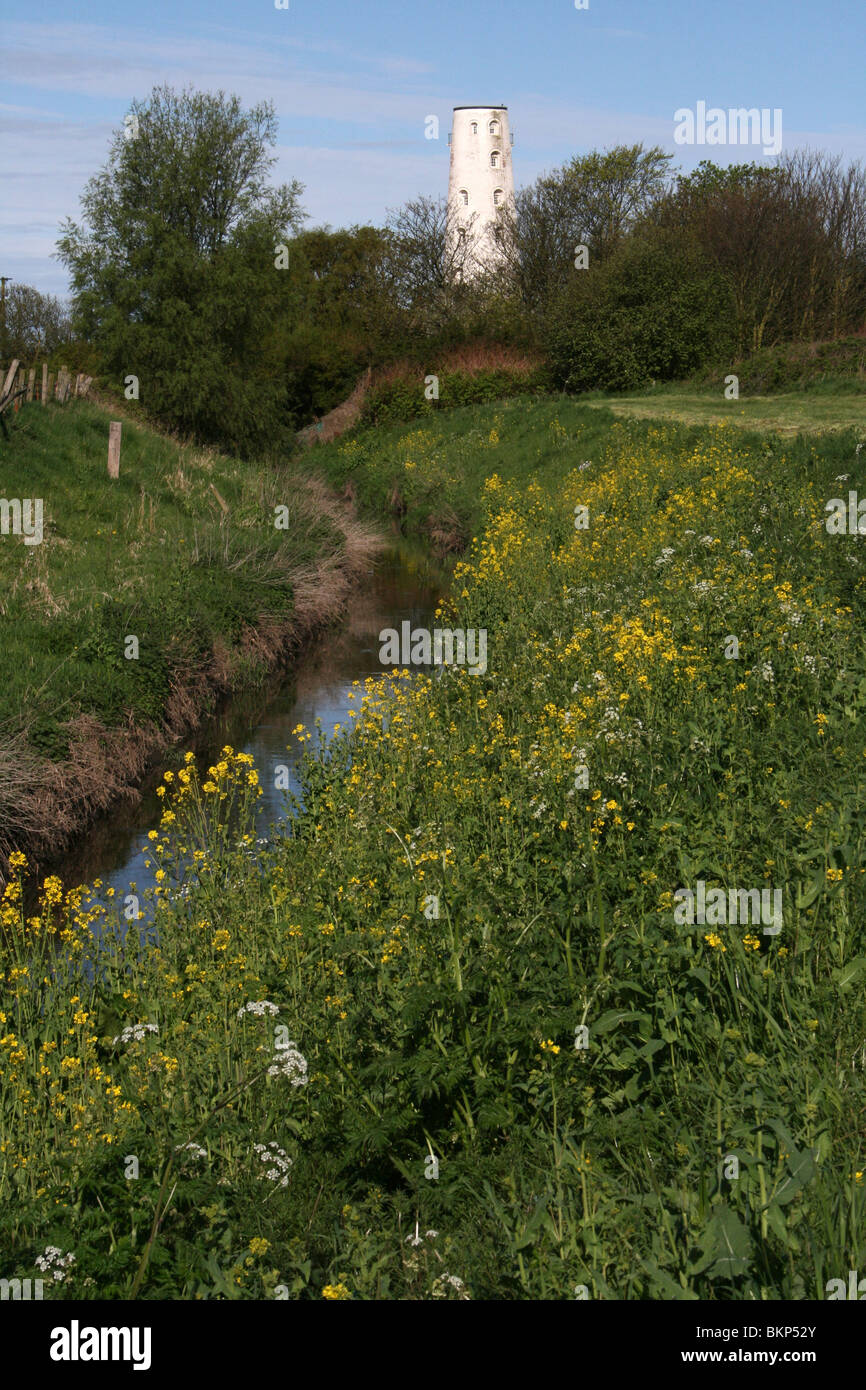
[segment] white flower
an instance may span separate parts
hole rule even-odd
[[[125,1027],[120,1034],[113,1039],[113,1044],[122,1043],[127,1043],[131,1041],[142,1041],[147,1033],[157,1034],[159,1029],[157,1024],[149,1023],[144,1024],[136,1024]]]
[[[850,476],[851,475],[837,475],[835,479],[837,481],[848,481]]]
[[[268,1181],[279,1182],[279,1186],[285,1188],[289,1181],[289,1171],[294,1161],[272,1140],[268,1145],[256,1144],[253,1147],[262,1165],[270,1165],[261,1176]]]
[[[194,1159],[202,1159],[207,1157],[207,1151],[192,1140],[174,1147],[176,1152],[187,1151],[190,1157]]]
[[[237,1011],[237,1016],[239,1020],[247,1013],[260,1017],[267,1013],[273,1017],[279,1013],[279,1007],[267,1000],[260,1001],[249,1001]]]
[[[267,1075],[284,1077],[289,1080],[294,1087],[304,1086],[308,1083],[307,1071],[308,1067],[307,1061],[297,1049],[296,1044],[290,1040],[286,1046],[278,1048],[275,1055],[276,1060],[267,1070]]]
[[[774,672],[772,663],[768,662],[764,662],[761,667],[761,676],[765,682],[774,682]]]
[[[715,544],[715,538],[709,535],[705,535],[700,537],[700,543],[708,547],[708,548]]]
[[[57,1247],[48,1245],[45,1250],[43,1255],[36,1258],[35,1262],[37,1267],[44,1273],[51,1273],[55,1282],[63,1282],[70,1266],[76,1262],[76,1257],[71,1251],[65,1254]]]
[[[659,556],[655,559],[654,563],[656,567],[669,563],[675,552],[674,548],[664,547]]]

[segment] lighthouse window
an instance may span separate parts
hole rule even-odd
[[[490,157],[491,167],[496,168],[500,167],[500,156],[499,151],[493,151]]]
[[[489,124],[489,131],[491,135],[498,136],[500,133],[500,126],[498,121],[494,119]]]
[[[495,189],[493,195],[494,205],[500,205],[502,201],[503,195],[503,189]]]
[[[459,192],[460,201],[463,206],[467,206],[469,202],[469,195],[467,190],[461,189]]]
[[[473,135],[477,135],[478,131],[478,122],[471,122],[471,130]]]

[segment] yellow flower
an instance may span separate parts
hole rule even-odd
[[[270,1247],[270,1242],[265,1238],[255,1237],[249,1241],[249,1249],[253,1255],[262,1255],[266,1254]]]
[[[342,1282],[335,1285],[327,1285],[323,1288],[322,1293],[323,1298],[329,1300],[345,1301],[351,1299],[351,1295],[346,1286]]]
[[[726,948],[720,936],[715,933],[708,933],[710,934],[705,934],[704,939],[712,949],[719,949],[723,952],[725,952]]]

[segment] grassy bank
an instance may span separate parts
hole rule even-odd
[[[321,450],[321,461],[362,501],[422,534],[449,509],[469,540],[442,623],[488,630],[488,671],[381,678],[360,691],[355,733],[339,735],[326,761],[313,730],[295,730],[308,749],[304,801],[291,836],[254,861],[243,817],[272,768],[254,769],[229,747],[214,766],[166,777],[163,823],[152,832],[160,947],[141,952],[113,913],[47,882],[38,915],[22,923],[18,885],[5,892],[1,1232],[6,1274],[34,1275],[48,1244],[73,1257],[49,1286],[51,1297],[418,1299],[811,1299],[864,1263],[864,972],[866,717],[862,540],[825,531],[824,504],[860,481],[853,437],[810,442],[623,423],[568,402],[520,402],[456,413],[423,430],[382,431]],[[674,895],[701,882],[710,890],[781,892],[781,932],[752,921],[687,923]],[[105,942],[98,982],[78,966],[97,920]]]
[[[25,846],[38,856],[54,853],[89,816],[132,787],[152,753],[193,726],[220,693],[259,680],[312,630],[339,613],[349,586],[368,561],[373,546],[370,533],[316,486],[291,470],[260,467],[176,443],[126,419],[123,428],[120,478],[111,482],[106,472],[108,413],[80,400],[64,407],[28,405],[20,412],[1,456],[4,498],[42,500],[42,543],[12,534],[0,536],[0,579],[4,636],[0,688],[0,853]],[[286,506],[278,529],[276,507]]]

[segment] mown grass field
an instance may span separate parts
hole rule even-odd
[[[725,400],[723,391],[691,390],[680,388],[658,387],[642,394],[605,397],[587,402],[612,411],[615,416],[677,422],[688,425],[710,425],[729,424],[742,429],[776,433],[790,438],[800,434],[819,434],[838,431],[857,431],[858,439],[866,437],[866,394],[853,390],[849,392],[810,390],[774,395],[743,395],[737,400]]]
[[[296,730],[308,749],[304,800],[290,837],[256,857],[243,820],[270,768],[253,769],[229,747],[215,766],[166,776],[163,822],[152,832],[160,947],[139,951],[136,930],[49,880],[38,912],[22,923],[19,885],[4,894],[0,1237],[6,1274],[35,1275],[46,1245],[75,1256],[49,1288],[52,1297],[419,1299],[822,1299],[829,1280],[864,1267],[866,1047],[866,851],[862,822],[866,769],[863,538],[826,532],[823,506],[862,482],[855,434],[811,441],[624,421],[564,400],[518,400],[361,435],[316,451],[316,461],[374,514],[399,516],[406,531],[465,533],[469,545],[441,611],[443,625],[488,631],[487,673],[386,674],[360,691],[358,717],[325,756],[314,730]],[[703,880],[709,889],[782,891],[782,928],[676,920],[676,893]],[[97,980],[80,968],[97,915],[104,937]]]

